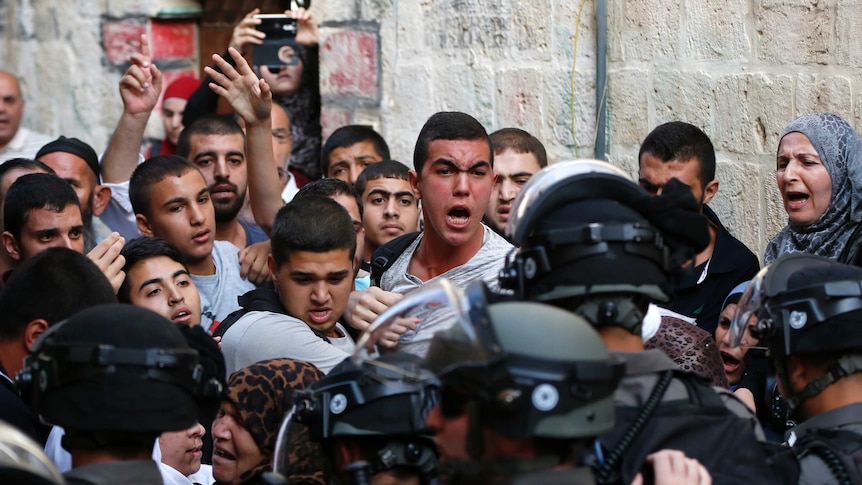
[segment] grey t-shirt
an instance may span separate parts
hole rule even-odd
[[[437,278],[447,278],[457,286],[463,288],[475,281],[484,281],[492,291],[500,291],[498,276],[505,263],[505,256],[514,248],[507,240],[483,224],[483,243],[478,252],[465,264],[454,268],[426,282],[408,272],[411,260],[424,235],[420,234],[412,244],[408,247],[382,276],[380,286],[383,290],[402,294],[406,294],[426,283],[433,281]],[[409,331],[402,335],[398,348],[401,351],[424,357],[434,333],[447,328],[453,323],[450,315],[437,315],[420,323],[419,328],[415,331]]]
[[[201,326],[209,332],[215,321],[220,322],[231,313],[239,309],[238,297],[243,294],[255,288],[254,284],[240,276],[240,266],[238,258],[239,249],[231,243],[226,241],[214,241],[212,256],[216,270],[215,275],[190,275],[200,294],[201,306]]]
[[[228,375],[253,363],[272,358],[288,358],[305,361],[314,365],[323,372],[327,373],[351,354],[354,348],[354,342],[341,325],[336,322],[336,327],[343,337],[339,338],[329,337],[329,343],[318,336],[303,321],[284,314],[265,311],[253,311],[244,315],[233,324],[223,336],[222,347]]]

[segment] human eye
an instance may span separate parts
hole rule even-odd
[[[158,288],[154,288],[146,292],[146,297],[151,298],[156,296],[160,294],[162,289]]]
[[[204,195],[198,198],[198,203],[202,205],[206,204],[209,200],[209,195]]]
[[[454,173],[452,169],[448,167],[441,167],[436,170],[437,175],[450,175]]]
[[[79,228],[76,228],[71,230],[69,234],[72,239],[78,239],[82,237],[83,237],[83,230]]]
[[[168,211],[174,213],[178,213],[182,211],[183,207],[181,204],[176,204],[178,205],[172,205],[168,207]]]
[[[384,199],[385,198],[377,196],[379,197],[374,197],[370,199],[370,203],[374,205],[380,205],[384,203]]]
[[[232,158],[228,160],[228,164],[229,163],[235,166],[239,166],[243,164],[244,160],[240,158]]]
[[[328,278],[328,282],[331,284],[335,285],[339,284],[345,280],[346,276],[340,275],[339,276],[335,276]]]
[[[212,164],[212,159],[208,158],[205,158],[201,159],[196,159],[195,164],[201,167],[206,167]]]
[[[776,165],[776,169],[779,171],[785,170],[788,164],[788,159],[784,157],[779,157],[777,160]]]
[[[40,234],[38,237],[39,241],[43,243],[47,243],[52,241],[54,239],[54,235],[53,234],[49,234],[45,233],[47,234]]]
[[[474,169],[472,170],[472,174],[477,177],[485,177],[489,172],[489,171],[483,168],[477,168],[479,169]]]
[[[530,177],[520,177],[515,179],[515,183],[520,186],[522,186],[526,184],[528,182],[529,178]]]
[[[399,203],[403,206],[410,206],[413,204],[413,200],[412,199],[407,197],[402,197],[404,198],[399,199]]]

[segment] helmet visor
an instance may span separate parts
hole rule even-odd
[[[469,362],[484,363],[488,361],[487,345],[482,342],[473,321],[476,315],[487,315],[487,304],[482,286],[477,284],[463,291],[445,278],[440,278],[408,294],[385,311],[370,325],[359,339],[352,357],[357,366],[376,357],[377,345],[394,331],[399,332],[405,323],[415,327],[401,335],[401,340],[424,333],[428,339],[428,345],[419,357],[424,358],[430,369],[437,372],[455,363],[463,364]]]
[[[760,316],[764,314],[763,301],[763,287],[767,269],[765,267],[756,275],[743,293],[739,300],[737,309],[731,322],[730,337],[732,347],[753,347],[758,346],[759,340],[753,336],[752,330],[756,330]]]

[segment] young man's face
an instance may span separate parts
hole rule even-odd
[[[700,164],[697,158],[680,161],[674,160],[666,162],[650,153],[645,153],[640,157],[639,164],[638,183],[652,195],[660,195],[666,183],[672,178],[676,178],[690,187],[692,194],[701,206],[709,202],[715,194],[718,188],[718,181],[708,181],[705,187],[700,177]]]
[[[478,140],[434,140],[429,145],[426,159],[421,174],[411,171],[410,177],[414,192],[422,201],[426,232],[433,231],[436,237],[453,247],[459,247],[473,240],[481,227],[481,220],[487,208],[495,178],[490,162],[491,158],[490,147],[485,139]]]
[[[197,170],[189,169],[179,177],[170,175],[153,185],[150,190],[150,215],[136,214],[138,225],[143,235],[163,238],[175,246],[190,265],[211,258],[215,228],[214,210],[207,185],[203,177]]]
[[[227,135],[208,135],[194,134],[189,139],[190,152],[189,158],[200,170],[204,177],[209,188],[215,212],[216,222],[228,222],[233,220],[241,210],[247,189],[247,171],[243,136],[239,133]]]
[[[364,208],[363,221],[367,249],[372,251],[386,243],[404,234],[418,230],[419,208],[410,184],[408,180],[396,178],[380,178],[368,181],[362,195]]]
[[[531,153],[518,153],[510,149],[494,156],[494,165],[493,170],[497,177],[486,213],[486,221],[490,223],[500,231],[504,228],[509,218],[510,211],[515,198],[532,175],[538,172],[541,168],[535,155]]]
[[[330,152],[329,157],[329,166],[326,175],[331,178],[337,178],[354,185],[358,177],[366,167],[368,165],[382,161],[382,157],[376,150],[373,143],[369,141],[361,141],[347,147],[339,147]]]
[[[65,247],[83,254],[84,250],[83,225],[81,211],[77,204],[68,204],[63,210],[57,211],[46,208],[33,209],[28,213],[26,222],[21,229],[20,237],[17,241],[7,232],[8,236],[3,238],[7,251],[13,259],[22,262],[51,247]]]
[[[199,293],[186,268],[181,264],[166,256],[155,256],[140,261],[129,269],[126,276],[130,288],[129,300],[133,305],[149,309],[176,323],[192,326],[200,325],[201,315],[201,309]]]
[[[352,255],[348,249],[339,249],[325,252],[295,251],[278,267],[271,255],[267,260],[281,302],[288,314],[303,321],[312,328],[329,337],[339,337],[335,325],[346,307],[349,294],[352,290],[354,273]]]

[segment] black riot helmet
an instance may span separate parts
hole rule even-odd
[[[431,313],[439,312],[447,314],[451,324],[433,336],[424,364],[439,376],[442,387],[441,408],[446,412],[467,402],[474,402],[481,410],[481,423],[502,435],[514,438],[551,438],[567,440],[593,437],[612,428],[614,412],[613,393],[624,372],[624,363],[610,357],[599,335],[580,317],[548,305],[530,302],[512,302],[488,303],[488,296],[482,283],[475,283],[462,291],[443,277],[407,295],[383,313],[358,341],[354,359],[361,358],[391,325],[405,318],[423,322]]]
[[[296,393],[295,419],[309,428],[312,437],[331,446],[334,437],[351,437],[358,443],[374,474],[393,468],[411,469],[421,476],[423,483],[430,483],[436,474],[437,458],[433,440],[425,425],[428,414],[439,399],[439,381],[433,373],[423,367],[421,358],[408,354],[396,352],[384,354],[376,359],[357,362],[349,358],[333,368],[327,376],[306,390]]]
[[[518,248],[501,273],[501,286],[512,289],[522,298],[559,304],[563,300],[609,295],[638,296],[645,302],[670,300],[674,283],[681,275],[681,267],[709,244],[708,225],[688,187],[673,178],[660,195],[653,197],[620,170],[605,162],[593,160],[578,160],[551,165],[533,176],[515,200],[505,233]],[[600,303],[578,310],[594,325],[612,324],[626,328],[633,333],[639,333],[643,312],[618,300],[605,308]]]
[[[862,370],[862,272],[861,268],[840,263],[819,256],[803,253],[792,253],[779,258],[758,273],[741,297],[731,325],[731,341],[734,346],[766,345],[780,378],[783,371],[783,363],[787,356],[798,354],[834,354],[838,360],[824,374],[795,396],[788,396],[788,406],[792,408],[804,400],[817,394],[828,385],[842,377]]]
[[[190,347],[177,325],[152,311],[130,305],[110,304],[86,309],[49,329],[34,345],[16,379],[23,393],[30,396],[34,410],[45,422],[80,431],[114,431],[148,433],[183,430],[198,422],[202,396],[217,395],[221,388],[216,379],[205,380],[198,359],[198,353]]]

